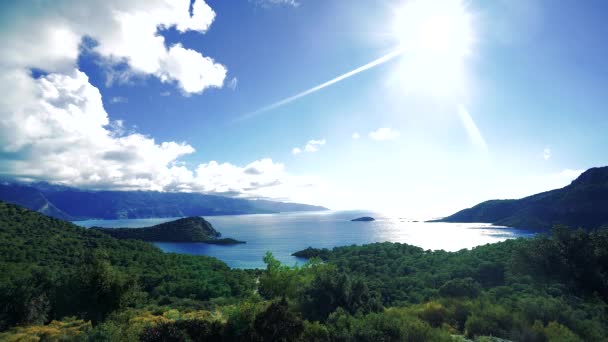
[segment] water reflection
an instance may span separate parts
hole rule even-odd
[[[291,265],[301,261],[290,254],[309,246],[322,248],[387,241],[406,243],[433,250],[442,249],[448,251],[454,251],[518,237],[530,237],[531,233],[517,229],[493,226],[485,224],[437,223],[414,222],[402,217],[386,217],[375,213],[356,211],[327,212],[291,213],[232,216],[211,216],[206,218],[223,236],[247,241],[247,244],[227,246],[211,245],[200,243],[155,243],[165,251],[170,252],[212,256],[222,260],[232,267],[245,268],[264,267],[262,259],[266,251],[271,251],[280,261]],[[82,226],[125,227],[144,227],[168,221],[175,218],[157,219],[107,220],[94,220],[74,222]],[[350,222],[350,219],[360,216],[372,216],[377,219],[373,222]]]

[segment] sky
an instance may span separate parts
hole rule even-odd
[[[518,198],[567,185],[587,168],[608,165],[608,95],[608,44],[608,23],[604,18],[608,5],[605,1],[559,1],[498,0],[494,1],[438,0],[351,1],[341,0],[190,0],[78,1],[4,1],[0,6],[0,39],[4,44],[0,65],[0,176],[26,181],[45,181],[90,189],[141,190],[199,192],[246,198],[262,198],[322,205],[335,209],[368,209],[414,218],[439,217],[493,198]]]

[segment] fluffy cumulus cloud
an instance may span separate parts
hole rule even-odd
[[[318,152],[321,147],[322,146],[326,144],[326,140],[322,139],[318,140],[312,139],[307,142],[302,148],[298,147],[294,147],[292,150],[292,154],[295,155],[299,154],[303,152]]]
[[[195,1],[190,15],[190,0],[143,0],[127,1],[111,0],[100,2],[78,2],[66,1],[34,2],[24,1],[16,3],[4,11],[3,20],[10,29],[4,30],[0,35],[4,44],[2,62],[5,67],[20,68],[38,68],[48,72],[68,72],[75,67],[82,39],[87,37],[95,41],[93,52],[98,53],[106,65],[125,64],[129,67],[125,72],[129,74],[154,75],[164,82],[174,82],[185,94],[199,93],[210,87],[222,87],[227,71],[225,67],[195,50],[185,48],[178,43],[166,48],[164,38],[159,34],[159,30],[173,27],[180,32],[194,31],[204,34],[214,20],[215,12],[202,0]]]
[[[0,35],[4,45],[0,62],[0,174],[22,179],[42,180],[95,189],[190,191],[221,193],[247,197],[281,197],[297,189],[310,187],[312,180],[293,176],[286,172],[283,165],[268,159],[261,159],[243,167],[213,161],[189,168],[178,159],[196,150],[186,142],[159,142],[151,137],[125,129],[123,121],[110,119],[103,105],[101,92],[89,82],[89,77],[79,69],[77,63],[83,38],[88,37],[96,42],[91,48],[108,65],[126,65],[129,73],[158,77],[161,81],[175,84],[184,94],[199,93],[210,87],[222,87],[226,74],[226,68],[198,51],[186,48],[178,43],[167,47],[157,30],[172,27],[181,32],[194,31],[203,33],[209,28],[216,14],[203,0],[195,1],[190,11],[190,0],[152,0],[81,2],[67,1],[47,2],[16,1],[0,13],[0,21],[6,24]],[[125,102],[123,98],[114,98],[109,103]]]
[[[386,127],[382,127],[377,129],[376,130],[369,133],[369,137],[374,140],[380,140],[378,141],[387,140],[392,140],[396,139],[400,136],[400,132],[391,128]]]

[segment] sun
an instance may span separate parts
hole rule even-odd
[[[435,96],[448,97],[456,97],[467,93],[467,86],[466,57],[471,54],[475,38],[473,24],[473,18],[463,0],[410,0],[394,11],[394,18],[391,33],[398,46],[398,50],[401,54],[400,63],[391,78],[398,81],[400,92],[417,91]]]
[[[393,34],[405,53],[413,53],[430,57],[462,58],[470,53],[474,38],[471,15],[461,0],[412,0],[396,10],[393,27]]]

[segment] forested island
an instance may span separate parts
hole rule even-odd
[[[187,217],[149,227],[135,228],[108,228],[92,227],[91,229],[107,234],[118,239],[132,239],[145,241],[166,242],[200,242],[225,245],[245,243],[246,242],[228,238],[220,238],[222,234],[215,230],[211,224],[202,217]]]
[[[514,341],[600,341],[608,339],[608,228],[587,231],[556,227],[551,234],[528,239],[511,240],[456,252],[428,251],[407,244],[383,243],[318,250],[311,248],[305,253],[310,262],[298,267],[282,266],[269,252],[264,259],[267,266],[264,270],[232,270],[222,262],[210,257],[164,253],[149,243],[133,240],[120,240],[103,233],[39,214],[18,206],[0,202],[0,340],[129,341],[452,341],[481,340],[488,335]]]

